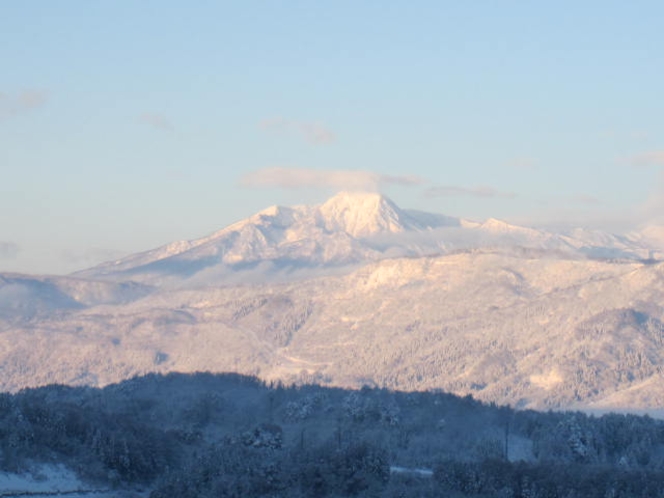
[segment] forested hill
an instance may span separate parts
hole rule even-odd
[[[593,497],[664,496],[664,422],[644,416],[610,414],[595,418],[582,413],[517,411],[439,392],[399,392],[367,388],[355,391],[309,385],[299,386],[267,385],[254,378],[234,374],[150,375],[102,388],[51,386],[0,395],[0,470],[18,472],[38,463],[61,463],[75,471],[84,482],[157,497],[240,496],[494,496],[531,497],[576,496]]]

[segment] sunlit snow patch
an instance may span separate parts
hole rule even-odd
[[[557,385],[563,382],[563,378],[558,371],[554,369],[547,374],[531,375],[529,379],[532,384],[547,390],[549,390],[553,388]]]

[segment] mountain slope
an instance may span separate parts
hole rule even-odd
[[[235,371],[288,382],[303,380],[357,387],[367,384],[405,390],[437,388],[486,400],[526,407],[606,406],[629,398],[631,408],[654,406],[661,400],[664,331],[664,265],[540,257],[536,254],[516,256],[497,252],[474,251],[436,257],[383,260],[348,274],[288,283],[158,292],[130,304],[100,306],[70,312],[66,315],[10,327],[0,337],[0,361],[3,366],[3,387],[12,389],[51,382],[101,385],[151,371]]]

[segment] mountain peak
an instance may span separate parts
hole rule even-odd
[[[378,207],[383,204],[389,205],[394,208],[399,209],[389,198],[377,192],[365,191],[341,191],[336,194],[327,200],[322,206],[333,206],[345,209],[360,209],[365,210]]]
[[[489,218],[478,226],[482,229],[498,233],[512,233],[516,232],[527,233],[539,233],[537,230],[526,227],[511,224],[503,220],[495,218]]]
[[[401,232],[409,227],[408,215],[399,208],[396,204],[386,197],[376,192],[348,192],[344,191],[335,195],[319,207],[319,212],[326,229],[333,231],[341,230],[355,237],[364,237],[386,232],[391,233]]]

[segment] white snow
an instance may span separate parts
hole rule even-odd
[[[535,385],[544,389],[549,390],[562,383],[564,379],[563,378],[560,373],[557,369],[551,369],[548,373],[544,374],[534,374],[530,376],[530,382]]]
[[[343,231],[356,238],[369,236],[381,233],[394,233],[403,231],[410,228],[407,215],[398,208],[392,201],[377,193],[349,192],[341,192],[330,199],[319,208],[319,212],[323,220],[326,229],[332,231]]]
[[[74,473],[63,465],[42,464],[33,466],[30,472],[16,473],[0,472],[0,496],[16,496],[24,494],[37,493],[41,496],[55,496],[59,494],[77,492],[77,496],[83,496],[85,492],[94,491],[96,496],[101,496],[97,493],[108,490],[96,489],[81,482]]]
[[[433,477],[433,470],[424,468],[411,468],[396,466],[390,466],[390,472],[394,474],[408,474],[423,477],[429,478]]]

